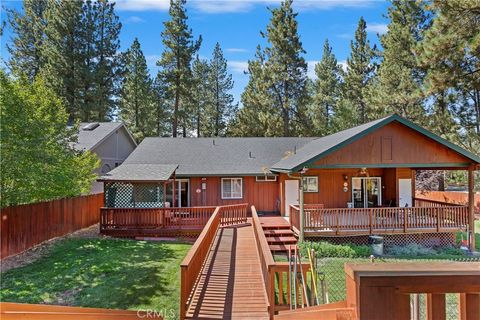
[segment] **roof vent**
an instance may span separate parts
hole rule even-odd
[[[95,123],[90,123],[82,127],[82,130],[87,131],[91,131],[97,128],[100,124],[97,122],[93,122]]]
[[[251,151],[249,153],[249,157],[250,159],[254,159],[254,158]]]

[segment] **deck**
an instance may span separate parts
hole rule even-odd
[[[191,303],[185,318],[192,319],[269,319],[267,299],[261,269],[251,219],[247,223],[239,225],[228,226],[219,228],[211,248],[208,254],[205,265],[200,275],[199,281],[193,295]]]

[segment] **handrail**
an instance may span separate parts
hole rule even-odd
[[[221,225],[224,226],[241,223],[247,223],[247,213],[248,203],[244,203],[242,204],[226,205],[220,207],[221,217]]]
[[[421,203],[423,202],[427,204],[436,204],[440,206],[457,206],[459,207],[466,206],[466,204],[460,204],[451,202],[447,202],[436,200],[415,197],[414,199],[415,203],[415,207],[430,207],[427,205],[425,206]]]
[[[269,309],[270,319],[273,319],[274,314],[275,310],[275,283],[274,272],[272,272],[272,269],[275,264],[272,253],[271,252],[257,213],[256,209],[253,205],[251,208],[252,216],[252,223],[259,256],[262,270],[262,274],[264,282],[266,295],[267,295],[268,309]]]
[[[451,231],[455,229],[464,230],[468,224],[468,207],[456,205],[446,206],[406,207],[353,208],[313,208],[305,210],[304,228],[305,232],[325,232],[333,234],[338,234],[343,232],[352,233],[367,233],[369,234],[381,232],[417,232],[423,230],[430,230],[438,232],[447,231]],[[290,220],[292,227],[299,228],[299,209],[295,206],[290,206]]]
[[[186,312],[191,301],[189,301],[194,288],[196,287],[198,280],[200,274],[209,251],[214,241],[221,220],[220,207],[217,207],[200,234],[196,241],[183,260],[180,266],[181,270],[180,318],[185,319]]]

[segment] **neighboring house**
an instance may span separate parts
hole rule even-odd
[[[126,158],[130,155],[137,145],[133,137],[123,123],[119,122],[92,122],[90,123],[80,123],[77,143],[75,143],[74,148],[80,151],[89,151],[95,153],[101,162],[99,168],[96,172],[100,175],[108,173],[109,171],[123,163]],[[91,193],[98,193],[103,192],[103,183],[97,181],[92,184]]]
[[[415,199],[415,170],[423,169],[468,170],[471,177],[480,162],[479,157],[396,115],[387,117],[322,138],[146,138],[120,167],[101,177],[105,182],[106,207],[138,208],[171,206],[178,207],[212,206],[245,203],[255,206],[258,212],[277,212],[284,216],[289,216],[294,226],[300,229],[299,211],[305,209],[305,234],[318,237],[378,234],[448,232],[450,240],[453,231],[465,230],[472,216],[467,206],[452,207],[444,205],[442,209],[433,208],[441,205]]]

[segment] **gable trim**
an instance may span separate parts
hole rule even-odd
[[[480,157],[450,142],[404,118],[403,118],[395,114],[375,124],[361,132],[347,139],[325,151],[310,159],[299,164],[291,169],[279,168],[271,168],[272,171],[283,172],[293,172],[298,171],[305,167],[312,168],[314,163],[326,156],[360,139],[376,130],[396,121],[420,133],[450,149],[451,149],[476,163],[480,163]],[[448,164],[446,167],[455,166],[455,164]],[[443,165],[445,168],[445,164],[441,164]]]
[[[93,146],[88,150],[93,152],[94,148],[95,149],[111,136],[113,135],[113,133],[123,128],[126,131],[127,135],[133,143],[135,149],[137,146],[137,144],[135,140],[130,132],[127,128],[123,123],[119,123],[119,126],[117,127],[104,137],[100,140]]]

